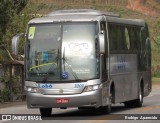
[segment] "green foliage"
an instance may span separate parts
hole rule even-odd
[[[158,72],[155,72],[151,75],[154,77],[160,77],[160,71],[156,71]]]
[[[160,78],[158,77],[152,77],[152,83],[155,84],[160,84]]]
[[[9,77],[8,73],[3,74],[5,75],[0,76],[0,82],[2,82],[3,83],[5,88],[0,91],[0,102],[5,102],[9,101],[10,97],[9,85],[8,87],[9,83]]]
[[[0,32],[2,36],[0,36],[0,44],[2,42],[3,36],[6,31],[7,24],[10,20],[11,16],[14,12],[12,10],[13,3],[10,1],[7,2],[6,0],[1,0],[0,3],[0,14],[1,12],[0,17],[1,18],[0,25]]]
[[[9,83],[9,76],[6,74],[2,76],[0,76],[0,82],[5,83],[5,85]]]
[[[0,102],[8,102],[10,99],[10,93],[9,89],[4,89],[1,91],[0,98]]]
[[[159,33],[160,27],[160,20],[158,20],[157,23],[157,29],[158,33],[156,41],[157,43],[158,46],[159,44],[158,48],[160,45],[160,31]],[[160,51],[160,48],[159,49]]]
[[[157,26],[158,32],[159,34],[158,34],[156,42],[157,42],[158,46],[159,48],[160,45],[160,20],[157,21]],[[160,51],[160,48],[157,49],[159,49]]]
[[[13,75],[11,79],[12,84],[10,85],[10,81],[8,71],[6,71],[4,75],[0,76],[0,83],[1,81],[3,85],[4,83],[4,89],[0,90],[0,102],[5,102],[10,101],[11,94],[10,87],[11,86],[12,86],[12,93],[13,95],[11,96],[16,96],[18,100],[19,98],[20,100],[21,96],[22,90],[20,82],[19,77],[17,75]]]
[[[1,18],[0,23],[0,46],[2,46],[8,49],[9,50],[10,50],[11,44],[11,40],[13,36],[14,35],[22,31],[22,30],[24,31],[26,26],[23,25],[26,25],[26,16],[21,16],[21,13],[20,13],[26,5],[28,1],[29,0],[0,0],[0,20]],[[0,58],[6,57],[6,55],[3,55],[3,52],[0,52],[1,57]]]
[[[159,68],[160,64],[160,56],[159,58],[160,50],[160,31],[159,33],[160,27],[160,19],[158,19],[154,21],[153,20],[154,26],[151,27],[153,28],[150,28],[152,32],[151,35],[151,37],[154,37],[154,40],[152,40],[152,46],[151,44],[152,48],[152,75],[155,77],[160,77],[160,66]]]

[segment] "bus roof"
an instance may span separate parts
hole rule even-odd
[[[145,26],[145,21],[142,19],[129,19],[119,18],[107,17],[106,20],[107,22],[112,23],[120,24],[133,25],[141,26]]]
[[[48,14],[47,16],[61,16],[68,15],[66,16],[73,15],[93,15],[98,16],[102,15],[114,17],[121,17],[119,15],[111,12],[106,12],[90,9],[73,9],[69,10],[64,10],[54,11]]]
[[[76,22],[84,22],[82,21],[86,22],[85,21],[87,22],[92,21],[96,21],[100,19],[100,17],[93,15],[80,15],[82,16],[76,15],[69,15],[71,16],[65,15],[60,15],[56,16],[47,16],[45,17],[32,19],[29,23],[45,23],[60,22],[73,22],[71,21]]]
[[[97,21],[104,20],[104,17],[106,17],[106,21],[112,23],[126,24],[130,25],[145,26],[145,24],[144,20],[138,19],[128,19],[120,18],[118,14],[116,14],[109,12],[103,12],[95,10],[89,9],[74,9],[70,10],[65,10],[55,11],[50,13],[45,17],[32,19],[29,23],[44,23],[61,22],[82,22]]]

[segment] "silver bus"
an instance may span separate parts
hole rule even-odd
[[[124,19],[113,13],[106,13],[94,10],[86,9],[78,9],[76,10],[62,10],[49,13],[47,16],[30,20],[28,26],[26,33],[17,35],[12,40],[12,51],[14,54],[18,54],[18,46],[19,38],[24,35],[26,40],[25,45],[25,86],[28,108],[39,108],[42,116],[50,116],[52,113],[52,108],[58,108],[65,109],[69,107],[78,107],[79,109],[90,108],[97,108],[106,113],[110,113],[112,104],[119,103],[124,103],[125,107],[141,107],[143,102],[143,97],[147,96],[151,91],[152,86],[151,83],[151,50],[148,27],[144,20],[138,19]]]

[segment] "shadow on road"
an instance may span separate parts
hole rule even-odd
[[[112,113],[110,114],[106,114],[101,111],[102,110],[96,109],[88,109],[80,110],[76,109],[70,110],[66,112],[63,112],[63,111],[59,113],[55,114],[54,115],[54,110],[53,108],[53,113],[51,117],[44,117],[43,120],[93,120],[98,118],[103,117],[105,116],[109,118],[111,116],[114,114],[121,114],[122,110],[124,112],[128,112],[129,110],[133,110],[133,108],[125,108],[124,105],[120,105],[118,106],[113,106],[112,109]]]

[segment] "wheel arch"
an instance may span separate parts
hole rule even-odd
[[[139,90],[142,90],[142,93],[144,97],[144,81],[143,77],[141,77],[139,86]]]
[[[111,81],[110,86],[110,91],[112,95],[112,103],[115,103],[115,85],[114,81]]]

